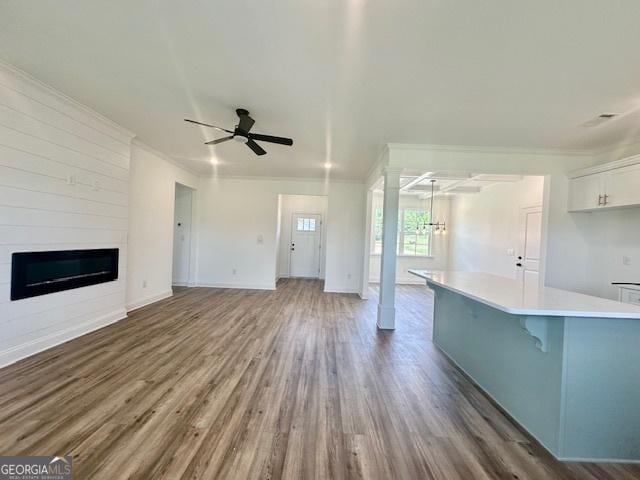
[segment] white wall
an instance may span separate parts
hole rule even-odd
[[[285,278],[289,276],[290,270],[290,250],[292,219],[293,214],[299,213],[316,214],[321,215],[323,220],[321,231],[320,272],[320,279],[325,277],[326,246],[327,222],[327,212],[328,198],[325,196],[311,195],[280,195],[280,233],[277,244],[278,248],[277,262],[278,268],[278,278]]]
[[[521,182],[497,184],[484,188],[480,193],[454,196],[451,201],[451,213],[449,259],[449,269],[454,270],[484,272],[512,278],[516,278],[516,256],[520,249],[520,222],[521,208],[529,206],[542,205],[544,177],[525,177]],[[509,249],[514,250],[514,255],[507,254]]]
[[[278,195],[326,195],[328,199],[326,229],[325,291],[359,292],[362,267],[362,256],[364,212],[364,189],[363,184],[307,180],[254,178],[201,178],[199,193],[199,216],[198,285],[246,288],[275,289],[276,269],[276,260],[278,248]]]
[[[0,365],[4,365],[125,317],[125,280],[127,272],[127,229],[128,183],[131,134],[83,106],[9,67],[0,65]],[[117,281],[10,302],[11,253],[15,252],[119,247],[119,277]]]
[[[432,248],[430,257],[422,257],[397,255],[396,270],[396,284],[424,284],[424,280],[410,274],[408,270],[412,269],[435,270],[447,270],[449,235],[432,235]],[[449,197],[437,196],[434,200],[434,220],[445,221],[449,227],[450,217],[450,206]],[[430,200],[421,199],[413,195],[401,195],[399,201],[399,209],[412,207],[430,209]],[[381,255],[372,253],[369,257],[369,282],[379,283],[380,279]],[[374,192],[372,200],[372,213],[377,208],[382,208],[383,202],[383,193]],[[373,237],[374,233],[372,225],[370,248],[374,246]]]
[[[587,247],[586,279],[587,283],[586,292],[598,296],[614,299],[618,299],[618,288],[610,284],[614,282],[640,282],[640,208],[629,208],[631,209],[602,211],[590,213],[576,213],[571,215],[584,222],[585,227],[582,231]],[[623,257],[628,257],[628,265],[624,264]]]
[[[172,285],[178,285],[185,286],[189,284],[192,237],[191,233],[193,220],[192,209],[193,204],[192,200],[194,190],[177,183],[175,186],[175,196],[173,230],[174,230],[173,241]]]
[[[132,147],[130,178],[129,252],[127,284],[127,309],[131,310],[171,295],[172,276],[174,204],[176,182],[194,189],[198,188],[198,177],[182,168],[172,163],[170,159],[135,140]],[[191,255],[191,274],[195,277],[197,260],[196,255]],[[192,230],[192,238],[197,237],[196,226]],[[196,194],[194,200],[196,211],[198,203]],[[196,250],[192,244],[192,252]]]

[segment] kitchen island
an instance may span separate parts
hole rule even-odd
[[[600,461],[640,461],[640,307],[615,301],[537,285],[523,285],[520,281],[482,273],[409,271],[422,278],[435,293],[433,341],[439,348],[504,410],[557,458],[565,460]]]

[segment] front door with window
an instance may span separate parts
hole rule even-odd
[[[318,278],[320,273],[320,258],[322,217],[318,214],[293,214],[292,221],[290,251],[290,276],[295,277]]]

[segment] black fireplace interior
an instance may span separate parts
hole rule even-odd
[[[21,252],[12,254],[11,300],[16,300],[112,281],[118,279],[118,263],[119,249],[97,249],[35,252]]]

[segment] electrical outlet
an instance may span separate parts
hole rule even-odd
[[[625,255],[625,256],[622,257],[622,261],[623,265],[627,266],[631,265],[631,259],[630,257]]]
[[[264,240],[263,235],[258,235],[257,238],[257,244],[261,245],[264,244]]]
[[[347,274],[347,279],[351,279],[352,275],[351,274]]]
[[[233,275],[236,275],[237,274],[237,270],[234,268],[232,271]]]
[[[147,280],[144,280],[142,283],[142,287],[145,288],[147,287]]]

